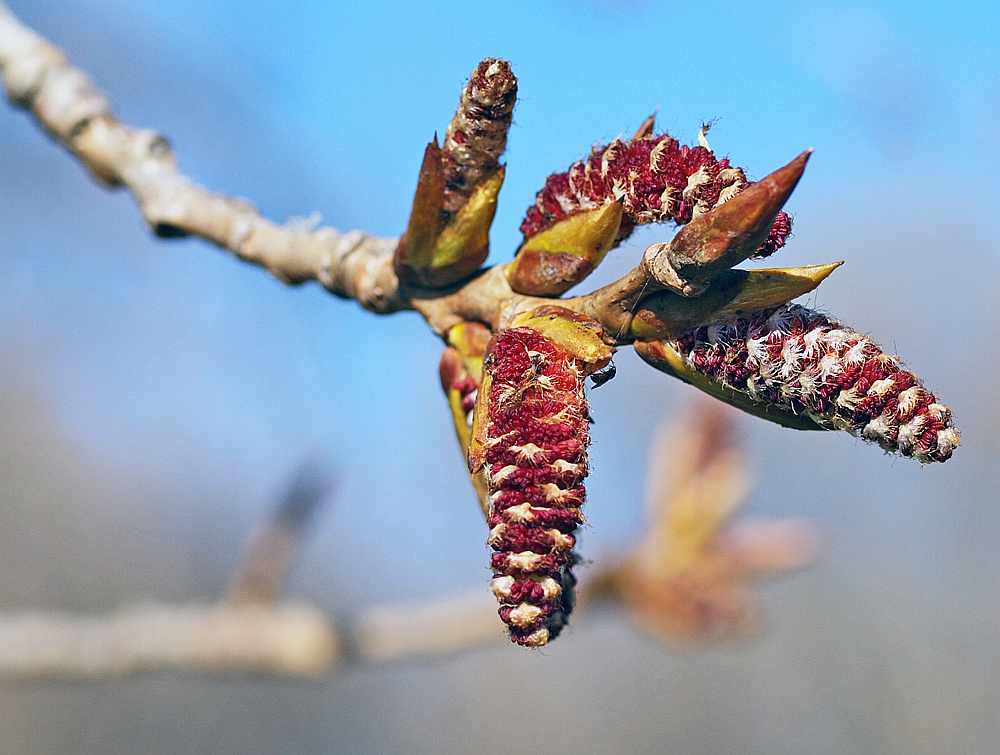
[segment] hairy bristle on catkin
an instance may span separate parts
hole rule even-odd
[[[867,336],[860,334],[822,314],[796,305],[785,305],[778,308],[756,312],[723,325],[698,328],[667,344],[678,352],[692,369],[743,393],[756,402],[776,405],[806,416],[824,428],[844,430],[923,463],[946,461],[959,444],[959,432],[952,426],[951,413],[897,358],[886,354]]]
[[[531,328],[512,328],[498,333],[487,363],[491,378],[487,399],[486,466],[490,507],[488,544],[494,549],[492,589],[500,602],[499,614],[509,628],[513,643],[539,647],[555,637],[564,625],[572,607],[575,530],[584,520],[581,510],[585,496],[583,483],[588,471],[589,417],[581,365],[571,356]]]
[[[517,94],[517,82],[507,61],[489,58],[482,61],[476,68],[463,91],[457,110],[447,129],[442,149],[445,190],[443,211],[449,216],[462,206],[476,186],[499,168],[499,159],[504,151]]]
[[[711,151],[702,146],[688,147],[665,133],[627,141],[616,140],[609,145],[596,145],[588,157],[573,164],[567,171],[550,175],[523,220],[520,229],[525,238],[532,236],[573,213],[602,206],[616,200],[622,201],[624,215],[615,245],[626,239],[637,225],[670,221],[685,224],[738,194],[749,185],[742,169],[731,166],[727,157],[719,161]],[[783,246],[791,230],[791,218],[782,211],[776,218],[769,236],[752,258],[761,258],[768,256]]]

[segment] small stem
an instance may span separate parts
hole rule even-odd
[[[632,318],[642,297],[662,289],[662,284],[653,277],[643,257],[639,265],[622,278],[589,294],[565,300],[562,305],[598,320],[605,329],[607,335],[617,344],[629,343],[633,340],[629,335]]]

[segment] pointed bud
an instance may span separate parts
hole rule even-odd
[[[420,270],[429,266],[433,258],[434,248],[440,231],[444,192],[444,180],[441,162],[441,151],[436,138],[427,145],[421,166],[407,229],[396,250],[395,263],[398,271],[404,267]]]
[[[654,134],[656,112],[647,117],[637,129],[631,140],[632,141],[647,139]]]
[[[457,436],[461,450],[466,453],[471,441],[471,414],[474,404],[477,385],[465,369],[461,356],[455,349],[449,347],[443,351],[439,367],[439,371],[442,387],[448,399],[451,410]]]
[[[439,372],[442,388],[447,398],[460,449],[467,461],[472,434],[472,417],[478,390],[478,382],[466,368],[463,356],[456,348],[448,347],[443,351],[439,366]],[[482,474],[470,474],[471,480],[484,513],[488,513],[485,480]]]
[[[803,153],[789,164],[751,185],[728,201],[695,219],[681,229],[670,243],[666,258],[681,280],[697,283],[707,281],[725,270],[754,255],[768,237],[779,213],[800,179],[812,150]]]
[[[492,335],[490,329],[481,323],[468,321],[461,323],[453,327],[448,331],[446,340],[460,355],[465,369],[477,383],[481,380],[483,356]]]
[[[463,92],[458,108],[447,130],[443,146],[438,148],[436,136],[425,154],[407,230],[399,242],[394,261],[397,274],[404,283],[431,288],[445,288],[473,274],[486,260],[489,250],[489,230],[495,214],[497,197],[504,179],[504,170],[498,159],[504,150],[516,95],[516,81],[506,60],[486,59],[479,64]]]
[[[503,182],[505,170],[502,166],[474,189],[460,208],[446,224],[440,224],[443,180],[440,170],[433,161],[432,144],[426,153],[407,231],[401,239],[396,250],[395,265],[398,276],[407,283],[432,288],[446,287],[475,272],[485,261],[489,252],[489,231],[496,211],[498,194]],[[438,225],[433,222],[433,217],[438,217]]]
[[[711,281],[704,293],[696,297],[685,297],[671,291],[661,291],[643,299],[631,322],[630,335],[639,340],[654,340],[678,336],[695,327],[725,323],[747,313],[784,304],[813,290],[843,262],[836,263],[798,268],[743,270],[728,270]]]
[[[497,207],[497,199],[506,171],[502,165],[496,172],[490,175],[472,191],[467,200],[440,232],[428,270],[426,274],[436,288],[457,281],[478,269],[485,261],[489,252],[489,232]]]
[[[612,202],[596,209],[579,212],[555,223],[550,227],[529,238],[525,239],[508,271],[508,279],[512,288],[520,293],[538,296],[558,296],[589,275],[604,258],[615,242],[622,220],[622,206],[620,202]]]

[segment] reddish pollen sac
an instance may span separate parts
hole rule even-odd
[[[615,245],[625,240],[637,225],[670,221],[683,225],[733,197],[750,185],[742,169],[731,166],[728,159],[718,160],[710,150],[700,146],[687,147],[665,133],[625,142],[618,140],[607,146],[597,145],[588,158],[574,163],[566,172],[550,175],[536,197],[535,204],[528,209],[520,229],[526,240],[573,213],[596,208],[621,199],[624,215]],[[783,211],[776,216],[770,235],[752,258],[766,257],[783,246],[791,231],[791,218]]]
[[[773,404],[809,418],[823,428],[845,430],[890,450],[926,463],[946,461],[960,443],[959,434],[952,424],[951,414],[896,357],[887,355],[869,338],[814,311],[795,305],[784,305],[775,309],[759,311],[720,326],[700,327],[668,343],[693,369],[727,386],[743,393],[755,402]]]
[[[474,379],[466,373],[455,379],[451,387],[460,393],[461,399],[461,406],[463,411],[467,413],[471,412],[474,407],[478,387]]]
[[[583,481],[587,474],[588,408],[584,393],[584,371],[576,359],[530,328],[515,328],[499,332],[485,366],[492,376],[486,406],[486,476],[490,500],[489,545],[494,549],[492,588],[501,604],[499,614],[509,628],[511,641],[524,646],[541,646],[558,635],[571,611],[574,580],[571,570],[575,560],[573,532],[583,520],[581,509],[585,496]]]

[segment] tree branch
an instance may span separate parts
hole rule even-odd
[[[146,604],[104,616],[78,616],[56,613],[0,614],[0,677],[10,678],[122,676],[142,671],[168,669],[204,672],[263,672],[301,676],[320,676],[335,667],[341,656],[341,640],[324,614],[312,606],[287,604],[270,607],[258,606]]]
[[[327,227],[310,231],[297,222],[280,226],[262,217],[248,201],[209,192],[179,172],[169,142],[153,131],[132,129],[117,120],[110,103],[85,73],[73,67],[58,48],[20,23],[6,6],[0,3],[0,68],[10,101],[30,111],[48,133],[81,161],[97,181],[111,187],[122,186],[131,191],[152,231],[163,238],[196,235],[249,262],[263,267],[281,281],[294,284],[316,279],[334,295],[358,300],[366,309],[382,313],[410,308],[400,296],[391,263],[396,241],[356,232],[344,234]]]
[[[507,327],[517,315],[553,300],[516,293],[508,282],[509,263],[483,270],[466,283],[441,290],[422,288],[399,281],[392,260],[399,240],[374,237],[358,230],[344,233],[329,227],[311,229],[299,220],[279,225],[263,217],[249,201],[208,191],[177,170],[177,160],[166,138],[150,130],[132,128],[118,121],[107,98],[84,72],[73,67],[58,48],[22,24],[0,0],[0,71],[11,102],[30,111],[42,127],[81,162],[98,182],[110,187],[124,187],[133,195],[152,231],[164,239],[195,235],[246,261],[262,267],[284,283],[295,284],[315,280],[336,296],[356,300],[365,309],[380,314],[416,309],[442,338],[452,326],[467,321],[485,322],[494,331]],[[627,327],[642,296],[664,287],[652,263],[669,252],[658,245],[634,271],[617,284],[584,296],[559,301],[563,307],[599,320],[609,342],[628,343],[635,339]],[[502,92],[512,97],[513,82]]]

